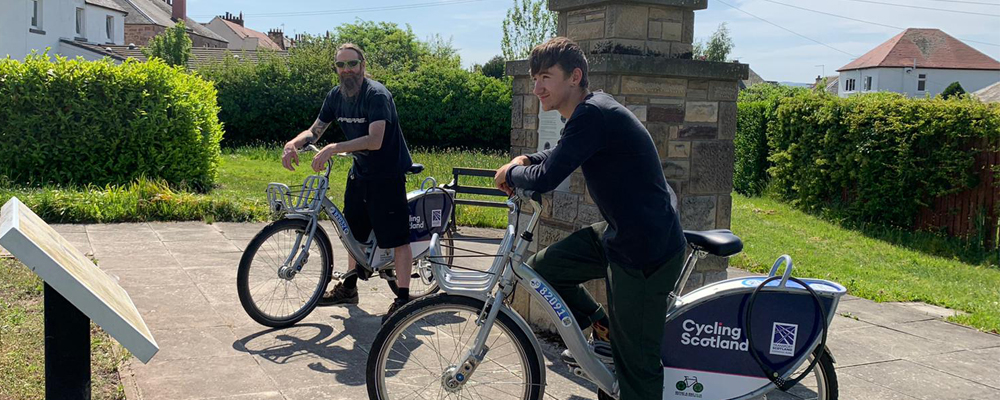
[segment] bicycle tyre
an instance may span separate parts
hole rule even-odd
[[[386,393],[386,366],[388,361],[399,362],[395,360],[389,360],[389,354],[393,351],[400,352],[390,347],[398,342],[405,331],[426,317],[457,311],[467,313],[475,320],[484,306],[484,301],[467,297],[444,294],[439,294],[419,299],[407,304],[396,312],[382,325],[373,342],[367,363],[366,374],[367,389],[370,399],[387,400],[391,398],[391,393]],[[544,384],[541,380],[543,366],[529,337],[509,315],[499,312],[491,332],[499,331],[508,336],[515,348],[514,350],[523,364],[524,380],[520,395],[500,391],[496,387],[490,386],[492,395],[488,398],[495,398],[498,393],[505,393],[514,397],[529,400],[541,399],[544,394]],[[475,377],[481,375],[492,376],[482,369],[491,361],[506,370],[510,363],[500,363],[491,359],[490,355],[505,345],[491,348],[484,361],[466,384],[472,384]],[[442,381],[436,385],[430,384],[430,390],[446,390]],[[441,381],[441,375],[432,375],[427,378]],[[474,337],[478,329],[473,329],[469,333],[470,337]],[[437,373],[421,365],[419,367],[433,373]],[[457,347],[457,354],[463,354],[461,347]],[[440,366],[442,376],[445,371],[444,364]],[[458,359],[445,360],[454,364]],[[429,341],[428,347],[434,346],[434,341]],[[470,393],[477,386],[469,386]],[[440,337],[438,337],[437,346],[441,346]],[[402,348],[409,350],[405,344],[401,344]],[[459,344],[464,336],[459,336]],[[463,385],[461,391],[467,388]]]
[[[262,309],[254,298],[255,289],[251,287],[250,280],[251,271],[257,263],[258,255],[269,250],[261,250],[265,244],[274,249],[274,243],[268,243],[274,238],[291,230],[297,235],[304,232],[310,221],[298,219],[282,219],[265,226],[248,244],[240,260],[237,277],[237,290],[242,307],[253,320],[268,327],[279,328],[290,326],[306,317],[316,306],[329,280],[333,257],[329,238],[321,226],[317,226],[314,239],[311,247],[315,247],[320,259],[318,263],[312,259],[313,253],[310,248],[310,258],[305,266],[319,265],[317,281],[308,298],[292,311],[286,314],[274,315]],[[284,261],[271,255],[269,262],[271,268],[277,268]],[[287,257],[291,250],[277,249],[274,253],[281,257]],[[284,284],[286,294],[290,282],[294,282],[301,273],[291,280],[286,280]],[[282,283],[278,282],[275,286],[274,293]],[[262,273],[267,274],[267,266],[263,267]],[[278,277],[275,269],[275,280],[285,280]],[[296,283],[296,290],[301,293],[300,289]],[[269,264],[262,260],[260,264]]]

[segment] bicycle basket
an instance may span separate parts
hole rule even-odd
[[[324,176],[312,175],[306,178],[302,185],[289,186],[282,183],[270,183],[266,190],[267,198],[270,210],[276,215],[291,213],[314,213],[320,210],[327,186],[327,180]]]

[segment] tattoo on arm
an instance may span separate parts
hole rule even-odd
[[[312,142],[316,143],[331,123],[322,122],[320,119],[316,119],[312,125],[309,130],[313,136]]]

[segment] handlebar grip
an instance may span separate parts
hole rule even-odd
[[[532,200],[540,202],[541,200],[541,193],[532,190],[518,189],[517,190],[519,197],[528,198],[532,199]]]

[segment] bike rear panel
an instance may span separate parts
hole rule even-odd
[[[754,396],[771,389],[773,385],[749,352],[749,343],[744,329],[746,307],[752,292],[767,277],[747,277],[727,280],[698,289],[682,297],[679,306],[668,314],[661,349],[661,357],[664,368],[664,399],[687,399],[722,400]],[[831,323],[840,298],[847,290],[838,284],[824,280],[803,279],[820,297],[825,314],[821,316],[811,295],[802,287],[792,282],[781,288],[775,280],[759,293],[754,303],[752,329],[755,350],[764,362],[784,378],[804,363],[821,341],[822,318]]]

